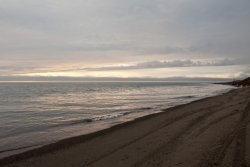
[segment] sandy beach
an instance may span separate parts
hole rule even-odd
[[[161,113],[150,115],[97,132],[87,135],[75,137],[68,139],[17,155],[0,160],[0,166],[13,167],[130,167],[134,166],[143,167],[209,167],[213,166],[244,167],[250,165],[250,123],[249,119],[250,105],[250,88],[240,88],[222,95],[211,97],[183,105],[168,109]]]

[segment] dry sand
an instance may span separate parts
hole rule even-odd
[[[237,167],[249,166],[250,162],[250,125],[249,121],[250,103],[250,88],[242,88],[230,92],[226,94],[201,100],[184,105],[168,109],[161,113],[144,117],[95,133],[64,140],[44,147],[4,159],[0,161],[0,166],[29,167],[128,167],[132,166],[145,167],[153,167],[157,166],[168,167],[209,167],[214,166]]]

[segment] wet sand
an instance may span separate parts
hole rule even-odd
[[[241,167],[250,165],[250,99],[250,88],[241,88],[225,94],[196,101],[189,104],[183,105],[168,109],[161,113],[147,116],[101,131],[87,135],[80,136],[68,139],[17,155],[0,160],[0,166],[17,167],[101,167],[132,167],[130,166],[142,167],[213,167],[211,166]]]

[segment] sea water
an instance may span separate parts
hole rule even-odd
[[[223,93],[233,89],[231,86],[204,83],[190,82],[186,83],[182,82],[64,82],[30,82],[25,83],[0,83],[0,158],[54,142],[66,138],[89,133],[99,130],[146,115],[161,112],[163,109],[186,103],[203,98]]]

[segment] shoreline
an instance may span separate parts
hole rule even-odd
[[[67,138],[57,141],[56,142],[47,144],[43,146],[20,153],[8,156],[0,159],[0,165],[3,164],[14,161],[18,161],[20,160],[29,158],[33,156],[40,156],[38,155],[49,153],[72,146],[76,145],[87,140],[91,140],[91,139],[99,136],[100,135],[104,135],[118,129],[124,127],[122,126],[127,126],[131,124],[135,123],[138,121],[142,121],[150,118],[156,116],[163,114],[168,110],[171,109],[179,108],[186,105],[204,100],[225,94],[226,93],[222,93],[222,94],[214,96],[204,98],[187,103],[164,109],[160,112],[151,114],[136,118],[132,120],[118,124],[115,125],[101,130],[86,134],[76,136]],[[236,90],[230,90],[228,93]]]
[[[93,140],[111,135],[121,130],[130,131],[131,128],[138,128],[136,124],[147,124],[144,126],[150,126],[149,123],[153,120],[157,120],[170,116],[175,114],[174,112],[185,110],[188,110],[184,108],[200,108],[204,107],[198,103],[207,103],[207,101],[213,101],[217,99],[221,99],[226,98],[223,96],[233,96],[238,93],[244,93],[244,89],[235,89],[223,94],[205,98],[185,104],[180,105],[166,109],[159,113],[152,114],[137,118],[134,120],[122,123],[103,130],[88,134],[69,138],[61,140],[55,143],[50,144],[18,154],[7,157],[0,159],[0,165],[9,165],[7,164],[21,166],[23,162],[25,164],[28,159],[33,159],[38,162],[41,157],[60,154],[60,152],[67,152],[67,150],[73,149],[73,153],[76,146],[80,145]],[[135,139],[133,138],[129,143],[123,142],[122,148],[125,148],[131,144],[138,141],[138,139],[142,140],[152,133],[152,130],[148,131],[146,129],[144,134],[139,137],[140,138]],[[101,159],[97,156],[90,162],[84,164],[80,166],[88,166]],[[177,121],[181,121],[185,113],[176,113],[180,114]],[[117,148],[113,148],[113,152],[109,152],[109,155],[117,151]],[[250,90],[247,88],[243,88],[247,91]],[[154,121],[155,126],[159,126]],[[99,150],[93,150],[95,152]],[[189,116],[192,117],[192,114]],[[72,162],[73,164],[76,162]],[[209,108],[209,103],[208,106]],[[192,113],[195,114],[197,113]]]
[[[114,112],[110,114],[106,114],[98,116],[93,117],[89,117],[78,119],[71,121],[65,121],[66,123],[57,126],[59,130],[66,130],[59,127],[66,127],[66,129],[72,126],[78,126],[75,131],[75,135],[71,135],[70,132],[63,134],[57,138],[50,139],[50,141],[46,140],[46,136],[42,136],[38,134],[42,139],[41,141],[39,137],[32,135],[36,138],[32,140],[32,143],[24,144],[22,143],[27,139],[20,139],[21,143],[12,142],[16,147],[7,142],[2,148],[6,148],[0,151],[0,160],[13,155],[20,154],[24,152],[45,146],[59,141],[78,136],[85,135],[106,129],[118,124],[121,124],[130,121],[132,121],[137,118],[161,112],[166,109],[185,104],[205,98],[223,94],[228,92],[234,89],[233,87],[229,87],[221,90],[208,92],[203,94],[197,94],[187,95],[185,92],[182,96],[182,92],[179,96],[170,98],[169,97],[165,98],[165,102],[161,102],[164,106],[158,107],[154,107],[154,102],[149,100],[149,104],[142,104],[139,108],[133,108],[129,110],[119,111],[118,113]],[[32,139],[32,136],[25,138]],[[11,141],[18,141],[16,137],[16,140]],[[34,127],[34,132],[36,131]],[[1,141],[5,142],[4,140]],[[150,104],[152,102],[153,104]]]

